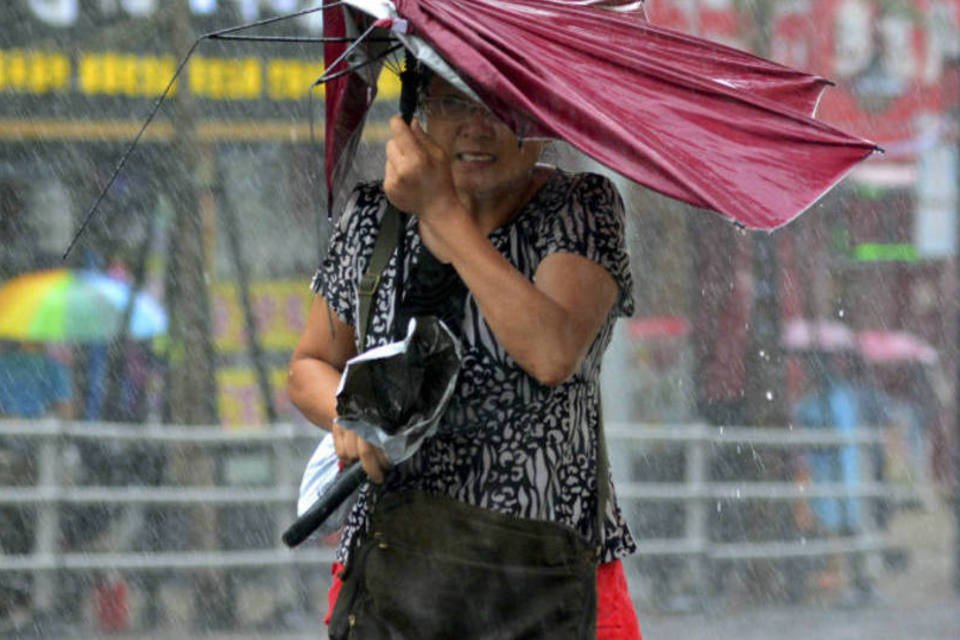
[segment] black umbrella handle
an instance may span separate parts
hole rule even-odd
[[[308,538],[367,478],[361,464],[354,463],[343,471],[330,488],[302,515],[283,533],[282,540],[289,547],[295,547]]]
[[[400,73],[401,87],[399,102],[400,113],[405,122],[409,125],[411,122],[417,107],[418,97],[418,75],[416,57],[408,50],[406,50],[404,70]]]

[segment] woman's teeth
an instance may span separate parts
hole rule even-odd
[[[458,153],[456,157],[459,160],[467,162],[486,162],[494,160],[494,156],[490,154],[468,153]]]

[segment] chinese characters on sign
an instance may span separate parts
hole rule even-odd
[[[133,98],[153,98],[161,94],[174,74],[177,61],[170,55],[133,54],[113,51],[80,53],[74,58],[62,52],[15,49],[0,50],[0,92],[40,95],[58,92],[65,93],[73,92],[87,96],[111,96]],[[215,57],[195,55],[187,66],[186,81],[192,95],[211,100],[301,100],[323,71],[321,62],[291,58]],[[399,81],[391,74],[384,74],[379,87],[381,98],[395,98],[399,93]],[[317,87],[315,96],[323,97],[322,87]]]

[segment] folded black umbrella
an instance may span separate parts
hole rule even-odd
[[[460,345],[448,327],[434,316],[411,318],[405,339],[372,349],[349,360],[344,371],[337,393],[338,424],[382,449],[392,464],[398,464],[413,455],[425,440],[434,434],[455,387],[461,360]],[[303,541],[327,519],[336,509],[367,477],[360,464],[352,464],[338,479],[283,535],[283,542],[292,547]]]

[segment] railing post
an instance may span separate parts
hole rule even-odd
[[[866,462],[860,466],[860,482],[862,486],[866,486],[877,489],[876,479],[880,477],[878,466],[881,462],[875,454],[878,432],[875,427],[870,427],[870,433],[872,437],[868,440],[861,440],[858,446],[861,452],[861,459]],[[857,534],[857,545],[864,547],[868,541],[875,540],[878,532],[877,512],[881,497],[874,491],[870,497],[864,496],[860,503],[861,525]],[[863,578],[868,582],[872,583],[873,579],[879,572],[876,562],[878,558],[877,554],[863,550],[858,561],[862,563],[864,574]]]
[[[709,577],[709,542],[707,528],[707,513],[706,496],[704,491],[707,475],[707,429],[698,425],[695,435],[686,445],[685,479],[688,490],[695,493],[697,497],[685,501],[685,526],[686,538],[691,549],[695,549],[691,569],[694,582],[698,587],[698,595],[702,600],[711,594],[703,593]]]
[[[59,534],[60,518],[58,459],[63,431],[63,426],[61,420],[55,420],[53,433],[41,438],[36,455],[38,468],[37,487],[43,495],[36,508],[36,533],[33,555],[43,565],[44,561],[55,566],[60,564]],[[56,575],[55,570],[46,570],[39,567],[34,570],[33,593],[33,606],[36,611],[49,611],[55,603]]]
[[[274,474],[275,486],[280,493],[287,492],[292,493],[291,489],[299,485],[292,471],[295,458],[293,451],[296,434],[292,424],[286,423],[274,426],[276,436],[273,443],[273,451],[276,465]],[[276,581],[278,597],[277,602],[285,606],[293,606],[297,599],[295,568],[291,565],[277,568]],[[280,537],[284,527],[293,520],[290,505],[296,502],[292,494],[290,502],[278,503],[274,511],[275,522],[279,523],[279,528],[275,533],[275,546],[284,553],[289,552]]]

